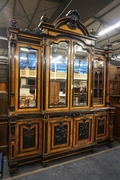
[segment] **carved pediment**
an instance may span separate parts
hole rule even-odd
[[[66,18],[67,22],[67,26],[71,29],[76,29],[77,28],[79,23],[80,23],[80,18],[81,20],[79,13],[78,14],[77,10],[71,10],[66,14],[67,20]]]

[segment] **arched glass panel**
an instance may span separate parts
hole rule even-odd
[[[87,106],[88,104],[88,54],[87,50],[84,50],[81,45],[75,44],[74,47],[74,53],[73,70],[73,89],[72,93],[73,91],[72,105],[75,106]]]
[[[38,50],[27,47],[20,47],[20,58],[19,65],[20,69],[19,74],[20,72],[19,87],[19,105],[18,103],[19,108],[26,108],[33,107],[37,107],[36,101],[37,97],[36,98],[37,82],[37,51]]]
[[[68,80],[68,43],[66,42],[61,42],[57,43],[52,43],[50,46],[50,76],[49,83],[50,81],[49,88],[49,107],[66,107],[67,105],[67,98]]]
[[[94,91],[93,98],[93,102],[94,106],[96,104],[103,104],[103,98],[104,82],[104,62],[103,60],[98,58],[99,59],[95,59],[93,63],[93,93]]]

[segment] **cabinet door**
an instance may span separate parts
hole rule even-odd
[[[90,57],[90,53],[88,53],[87,49],[83,48],[83,45],[77,43],[73,43],[73,52],[71,62],[71,97],[71,103],[70,105],[72,109],[87,108],[90,106],[90,99],[89,101],[90,95],[89,97],[90,89],[89,79],[90,77],[89,69]]]
[[[106,75],[105,71],[106,73],[105,59],[96,58],[95,60],[94,58],[93,65],[93,104],[94,108],[96,106],[104,106],[105,104],[105,85],[106,79]]]
[[[108,138],[108,126],[109,128],[108,122],[109,124],[108,119],[108,114],[106,113],[103,113],[99,114],[96,118],[96,137],[97,141],[102,140],[103,138],[105,138],[103,139]]]
[[[49,46],[47,46],[47,52],[46,68],[46,109],[53,111],[53,109],[57,110],[61,108],[68,109],[69,105],[69,85],[70,77],[69,72],[70,74],[69,65],[69,60],[70,62],[69,53],[70,49],[68,41],[62,39],[62,40],[57,41],[49,42]]]
[[[15,102],[16,106],[15,107],[17,112],[35,111],[39,111],[40,109],[40,71],[41,67],[40,62],[40,48],[35,46],[26,46],[22,44],[18,44],[17,49],[18,61],[16,61],[16,76],[15,91],[16,95]]]
[[[48,152],[56,152],[64,150],[66,150],[72,147],[72,137],[73,131],[72,133],[73,125],[73,120],[70,118],[65,119],[61,118],[62,119],[55,118],[57,119],[50,119],[48,123]]]
[[[16,122],[15,135],[16,140],[15,147],[15,155],[16,157],[20,156],[24,156],[37,153],[41,153],[42,151],[42,120],[34,119],[33,120],[29,119],[28,120],[24,120],[18,121]]]
[[[92,144],[94,141],[94,117],[91,115],[88,116],[75,118],[74,121],[74,145],[75,147],[80,146],[82,147],[83,146]]]

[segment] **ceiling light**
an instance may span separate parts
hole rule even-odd
[[[3,36],[0,36],[0,40],[8,40],[8,38]]]
[[[20,48],[20,50],[25,52],[29,52],[29,49],[27,48]]]
[[[0,56],[0,59],[5,59],[3,60],[7,59],[8,61],[8,57],[6,56]]]
[[[120,51],[117,56],[117,59],[120,59]]]
[[[51,60],[51,62],[56,62],[56,61],[61,59],[62,57],[63,56],[59,56]]]
[[[116,46],[116,45],[120,44],[120,42],[116,42],[112,44],[112,46]]]
[[[117,23],[99,32],[98,35],[100,36],[118,27],[120,27],[120,22]]]

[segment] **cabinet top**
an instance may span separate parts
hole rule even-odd
[[[48,35],[59,33],[60,34],[66,34],[66,33],[75,35],[79,36],[78,35],[84,36],[93,40],[94,39],[95,41],[97,37],[94,30],[92,29],[89,33],[86,27],[82,24],[80,14],[76,11],[78,10],[70,10],[66,15],[66,16],[55,21],[54,24],[50,24],[49,22],[49,18],[45,13],[40,19],[40,21],[37,27],[32,30],[29,29],[19,30],[18,25],[18,23],[14,17],[10,22],[8,31],[16,30],[18,32],[29,34],[33,35],[32,36],[36,35],[42,37],[47,34]]]

